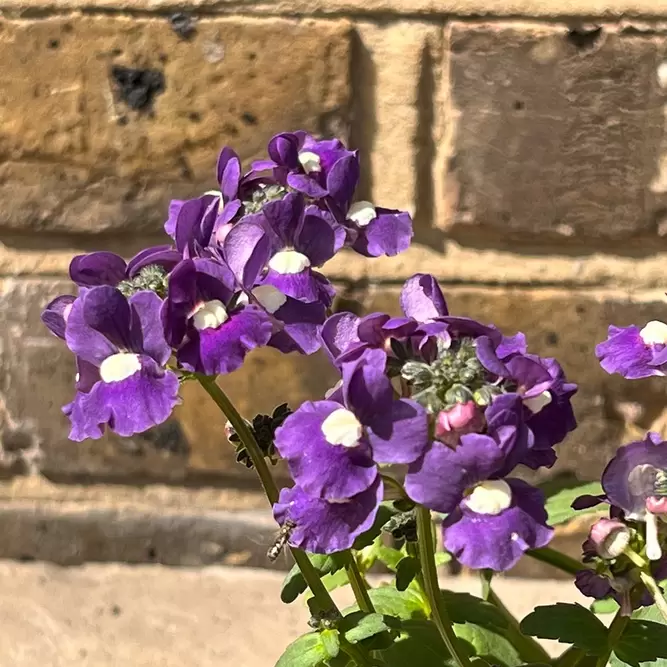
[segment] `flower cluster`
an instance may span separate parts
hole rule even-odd
[[[320,332],[334,296],[334,287],[317,269],[345,246],[367,256],[393,255],[407,249],[413,233],[409,214],[376,206],[366,201],[353,201],[359,174],[359,157],[337,140],[318,140],[304,132],[277,134],[268,144],[268,159],[254,163],[245,174],[238,156],[231,148],[222,149],[217,164],[218,188],[192,200],[172,200],[164,227],[172,242],[141,251],[128,262],[111,252],[95,252],[73,258],[69,275],[78,288],[78,294],[61,296],[49,303],[42,316],[44,324],[74,352],[78,370],[74,400],[63,409],[71,421],[71,439],[101,438],[105,426],[123,436],[131,436],[167,420],[178,400],[179,383],[193,373],[211,376],[229,373],[240,367],[249,351],[267,344],[284,352],[312,353],[321,347]]]
[[[281,525],[291,525],[291,543],[311,551],[329,553],[347,548],[372,523],[382,494],[384,464],[406,464],[405,490],[412,501],[446,515],[443,525],[444,547],[470,568],[510,569],[527,549],[545,546],[552,537],[541,491],[509,475],[521,464],[535,469],[555,463],[555,447],[576,425],[570,400],[577,387],[567,382],[558,362],[528,353],[524,336],[504,337],[495,327],[449,314],[442,292],[433,276],[418,274],[407,281],[400,295],[403,318],[377,312],[361,318],[349,313],[335,314],[325,322],[320,336],[342,379],[325,400],[303,404],[276,432],[276,449],[287,462],[297,486],[283,490],[273,513]]]

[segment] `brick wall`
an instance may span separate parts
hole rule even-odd
[[[319,134],[341,134],[363,152],[362,196],[415,215],[415,245],[395,259],[364,260],[351,254],[338,257],[327,268],[345,296],[368,308],[395,311],[401,282],[415,271],[430,271],[441,279],[454,311],[497,323],[509,333],[524,329],[538,353],[558,357],[581,388],[576,404],[581,427],[567,442],[558,469],[593,478],[622,437],[667,420],[664,383],[656,380],[629,383],[603,374],[596,365],[592,347],[604,337],[608,322],[622,325],[665,316],[667,240],[667,19],[667,2],[660,0],[479,2],[475,0],[285,0],[270,2],[203,0],[187,3],[197,19],[195,35],[183,40],[169,22],[179,3],[169,0],[0,0],[0,371],[1,468],[6,477],[31,471],[57,483],[89,482],[226,484],[237,471],[222,432],[223,422],[194,385],[185,388],[185,403],[173,421],[139,438],[70,444],[60,406],[72,396],[73,364],[68,352],[39,325],[39,311],[55,294],[68,291],[66,268],[73,253],[106,248],[128,255],[159,238],[169,198],[193,196],[210,187],[218,148],[229,142],[246,162],[258,156],[276,130],[303,128]],[[300,358],[262,349],[223,384],[246,411],[269,410],[279,401],[319,397],[334,379],[323,357]],[[123,88],[117,67],[144,69],[145,91]]]

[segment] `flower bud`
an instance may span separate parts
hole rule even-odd
[[[630,529],[621,521],[601,518],[592,526],[589,535],[590,542],[600,556],[605,559],[612,559],[621,555],[629,545],[631,534]]]
[[[656,496],[649,496],[646,500],[646,510],[652,514],[661,515],[667,515],[667,497],[663,496],[660,497]]]
[[[435,424],[435,434],[438,439],[443,442],[454,445],[458,444],[459,436],[468,433],[479,431],[483,425],[483,416],[473,401],[468,401],[464,403],[458,403],[448,410],[443,410],[438,413]]]

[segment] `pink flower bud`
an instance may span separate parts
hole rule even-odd
[[[460,431],[473,422],[478,415],[476,404],[471,401],[464,403],[457,403],[454,407],[449,410],[439,412],[436,421],[436,435],[440,436],[452,431]]]
[[[667,515],[667,497],[663,497],[649,496],[646,500],[646,510],[652,514],[663,515]]]
[[[629,544],[631,536],[631,531],[626,525],[617,520],[601,518],[590,528],[589,539],[591,544],[595,549],[599,556],[605,559],[612,559],[617,557],[623,553]]]

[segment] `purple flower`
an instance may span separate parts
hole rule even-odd
[[[208,259],[196,259],[182,261],[172,272],[170,276],[167,295],[161,315],[167,341],[177,350],[177,358],[179,365],[189,371],[211,375],[229,373],[241,366],[246,355],[250,350],[267,344],[272,335],[273,325],[267,313],[260,308],[241,299],[231,270],[221,263]]]
[[[289,535],[289,544],[312,553],[329,554],[351,548],[356,538],[371,527],[383,496],[383,485],[379,476],[367,489],[349,498],[333,501],[308,495],[301,487],[283,488],[273,510],[275,519]]]
[[[395,400],[390,382],[384,374],[384,357],[380,351],[370,350],[362,358],[344,368],[341,402],[330,400],[304,403],[276,432],[275,445],[282,457],[286,459],[293,478],[300,487],[311,496],[334,500],[350,498],[370,487],[378,476],[377,463],[410,463],[419,457],[428,441],[428,418],[424,409],[413,401],[406,399]]]
[[[609,373],[617,373],[628,379],[636,379],[665,374],[663,367],[667,364],[667,324],[657,321],[651,321],[641,330],[635,326],[622,328],[610,326],[608,332],[608,339],[596,346],[596,354],[603,369]]]
[[[231,255],[247,258],[254,263],[266,252],[265,265],[259,277],[259,283],[272,285],[286,295],[308,303],[319,301],[329,307],[335,293],[333,287],[321,274],[313,270],[331,258],[344,245],[346,231],[334,221],[332,215],[313,206],[305,207],[304,199],[299,193],[290,193],[283,199],[270,202],[264,205],[261,213],[246,217],[234,226],[225,238],[224,247],[225,256],[230,258],[229,263],[234,269],[236,263]],[[242,265],[234,272],[238,275],[248,270]]]
[[[662,549],[658,526],[658,515],[665,517],[667,508],[659,500],[667,494],[667,445],[658,434],[649,432],[645,440],[628,444],[620,448],[615,456],[607,466],[602,475],[602,486],[609,502],[614,506],[623,510],[626,520],[646,522],[646,555],[651,560],[659,560],[662,556]]]
[[[47,305],[41,315],[41,320],[54,335],[63,340],[65,339],[66,323],[76,297],[69,295],[63,295],[57,297]]]
[[[358,201],[350,206],[345,219],[345,224],[354,231],[352,248],[359,253],[367,257],[394,256],[399,254],[409,248],[413,235],[413,221],[408,212],[374,206],[370,201]]]
[[[80,375],[77,393],[73,402],[62,409],[70,419],[72,427],[69,438],[78,441],[88,438],[101,438],[104,425],[120,435],[127,436],[142,432],[166,420],[178,402],[178,377],[165,367],[172,351],[165,340],[159,318],[161,299],[151,291],[140,292],[127,299],[116,289],[110,286],[92,287],[73,302],[67,321],[65,336],[67,345],[78,358]]]
[[[475,487],[472,492],[443,522],[443,539],[445,549],[451,553],[463,564],[474,569],[488,568],[497,571],[505,571],[512,568],[527,550],[544,547],[551,540],[554,531],[546,524],[547,516],[544,504],[544,496],[541,491],[518,479],[508,479],[483,482]]]

